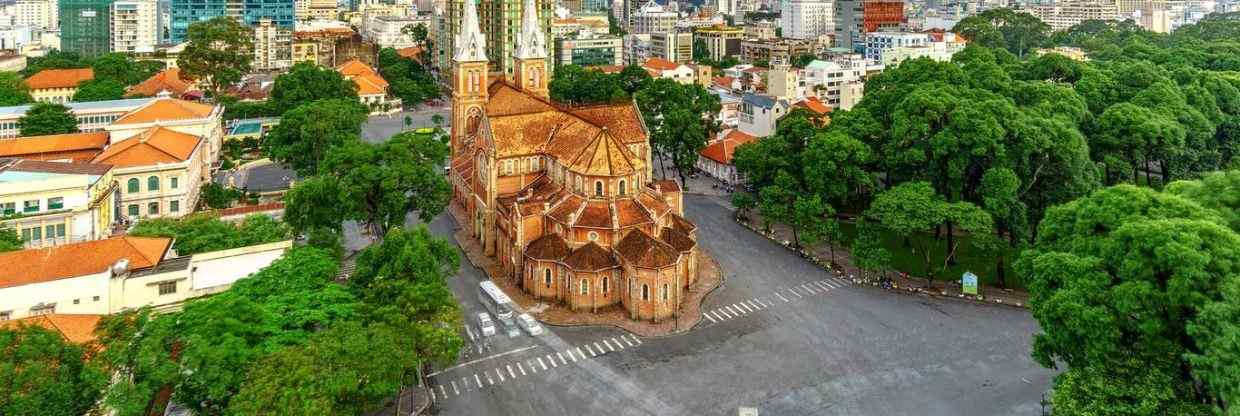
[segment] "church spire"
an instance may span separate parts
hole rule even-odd
[[[485,53],[486,41],[480,30],[476,5],[476,0],[464,0],[464,9],[459,32],[455,40],[456,48],[453,59],[458,62],[477,62],[488,61]]]
[[[522,11],[522,18],[515,55],[516,59],[544,59],[547,57],[545,36],[540,24],[539,15],[535,0],[524,0]]]

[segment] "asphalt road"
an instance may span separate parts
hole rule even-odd
[[[437,115],[443,116],[446,129],[450,123],[450,107],[446,106],[433,107],[420,105],[416,109],[387,115],[370,116],[362,127],[362,139],[368,142],[378,143],[385,141],[393,135],[405,130],[426,127],[433,127],[432,116]],[[405,116],[411,117],[412,121],[411,127],[406,128],[404,121]]]
[[[764,415],[1040,415],[1040,400],[1054,374],[1029,359],[1031,334],[1037,326],[1026,310],[925,297],[899,295],[868,287],[851,286],[730,221],[731,211],[716,197],[686,196],[687,216],[699,225],[699,243],[713,254],[725,273],[725,284],[706,299],[707,319],[687,335],[642,339],[608,328],[551,328],[544,336],[507,338],[501,335],[466,343],[470,352],[460,365],[430,377],[436,401],[433,411],[443,415],[735,415],[738,407],[755,407]],[[453,285],[469,320],[480,309],[475,288],[483,274],[465,261]],[[432,231],[450,238],[456,224],[444,214],[431,223]]]

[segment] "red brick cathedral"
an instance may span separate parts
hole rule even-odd
[[[577,311],[597,311],[619,306],[633,319],[657,321],[675,316],[684,294],[696,278],[696,226],[684,218],[680,190],[674,181],[652,181],[649,134],[634,103],[571,107],[549,100],[546,48],[532,0],[526,0],[514,63],[513,82],[499,76],[489,79],[484,37],[479,30],[475,2],[465,1],[461,31],[456,38],[450,170],[454,201],[466,209],[472,235],[480,241],[487,255],[497,257],[504,270],[524,291],[540,299],[560,302]]]

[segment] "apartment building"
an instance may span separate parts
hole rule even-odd
[[[577,34],[555,39],[555,65],[601,66],[624,65],[623,39],[617,36],[588,34]]]
[[[1087,20],[1116,20],[1120,19],[1119,6],[1115,0],[1071,0],[1048,4],[1038,4],[1027,6],[1024,10],[1041,20],[1050,26],[1052,31],[1058,31],[1065,30]]]
[[[782,37],[793,39],[815,39],[820,36],[833,33],[834,6],[830,0],[781,0],[780,21],[782,28]]]
[[[30,26],[35,28],[48,29],[59,29],[59,4],[58,0],[17,0],[13,6],[13,20],[12,24],[16,26]]]
[[[783,39],[773,40],[763,40],[752,39],[740,41],[740,60],[747,63],[780,61],[789,62],[796,57],[807,54],[817,54],[820,48],[817,42],[812,40]]]
[[[742,28],[719,25],[706,28],[700,28],[694,31],[694,35],[695,39],[702,39],[706,46],[710,59],[717,61],[721,60],[727,56],[735,56],[740,54],[741,50],[740,46],[745,33]]]
[[[662,6],[654,2],[650,2],[631,15],[631,33],[645,33],[649,34],[660,33],[667,33],[675,31],[679,15],[677,12],[667,10]]]
[[[153,52],[158,42],[158,25],[157,4],[155,0],[123,0],[112,3],[111,28],[111,51],[129,53]]]
[[[674,33],[654,33],[650,34],[650,57],[655,58],[659,58],[679,63],[688,63],[693,62],[693,34],[689,32],[676,32]]]
[[[389,47],[399,49],[414,46],[415,42],[413,37],[404,33],[403,29],[408,26],[422,25],[429,30],[432,24],[430,16],[411,15],[402,17],[398,16],[374,16],[366,19],[362,29],[363,37],[381,48]]]
[[[892,32],[873,32],[865,34],[865,55],[867,59],[880,62],[883,61],[883,52],[892,48],[922,47],[929,43],[930,39],[929,35],[922,33]]]
[[[254,47],[254,58],[252,62],[253,69],[260,71],[273,71],[287,69],[293,65],[293,54],[292,47],[293,33],[291,27],[281,27],[275,20],[263,18],[253,27]]]

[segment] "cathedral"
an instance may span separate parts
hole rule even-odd
[[[697,276],[696,226],[684,218],[680,187],[673,181],[652,179],[650,136],[635,103],[570,106],[549,100],[549,67],[545,39],[531,0],[526,0],[515,55],[512,81],[489,72],[484,35],[480,32],[475,2],[466,0],[453,55],[453,88],[450,177],[454,202],[464,209],[470,234],[480,242],[486,255],[496,257],[506,277],[531,296],[587,313],[621,308],[633,320],[659,321],[675,317],[683,297]]]

